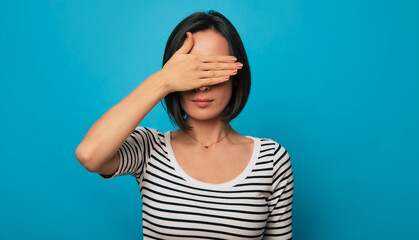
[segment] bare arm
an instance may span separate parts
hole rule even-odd
[[[160,71],[149,77],[120,102],[104,114],[89,130],[82,141],[76,149],[75,154],[79,162],[88,170],[94,172],[98,171],[109,161],[114,162],[110,168],[102,172],[109,175],[117,169],[119,162],[119,157],[117,153],[118,149],[156,104],[170,92],[160,75]]]

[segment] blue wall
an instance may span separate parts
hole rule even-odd
[[[286,147],[291,156],[295,178],[294,187],[293,226],[295,239],[418,239],[418,173],[419,100],[418,1],[300,1],[161,1],[153,4],[141,1],[58,1],[2,1],[0,8],[1,148],[2,177],[0,182],[1,202],[0,239],[140,239],[142,227],[140,193],[134,178],[125,176],[107,181],[84,169],[75,158],[75,149],[93,123],[149,76],[160,69],[166,40],[177,23],[193,12],[214,9],[228,17],[240,33],[249,57],[253,82],[249,102],[241,115],[232,122],[232,126],[243,135],[272,138]],[[159,103],[140,124],[164,131],[175,129]]]

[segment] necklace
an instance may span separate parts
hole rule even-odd
[[[207,145],[203,144],[189,134],[190,133],[185,132],[186,134],[202,145],[207,149],[210,148],[208,147],[219,142],[225,138],[226,137],[227,137],[230,132],[231,128],[231,125],[227,133],[224,137],[217,141],[211,144]]]

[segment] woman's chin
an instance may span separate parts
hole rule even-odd
[[[188,117],[189,118],[192,120],[193,118],[193,120],[204,121],[214,120],[219,118],[219,114],[200,113],[198,115],[198,113],[196,114],[189,114]]]

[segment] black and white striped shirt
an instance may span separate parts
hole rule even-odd
[[[170,142],[170,131],[163,133],[155,129],[140,126],[135,129],[118,150],[121,161],[118,169],[113,175],[109,176],[98,174],[105,179],[109,179],[123,175],[131,175],[135,177],[139,186],[142,200],[143,233],[144,239],[292,239],[292,210],[293,188],[293,173],[289,154],[285,148],[273,140],[265,138],[247,137],[254,140],[254,147],[251,159],[241,174],[229,182],[218,184],[202,182],[191,177],[182,169],[176,160]]]

